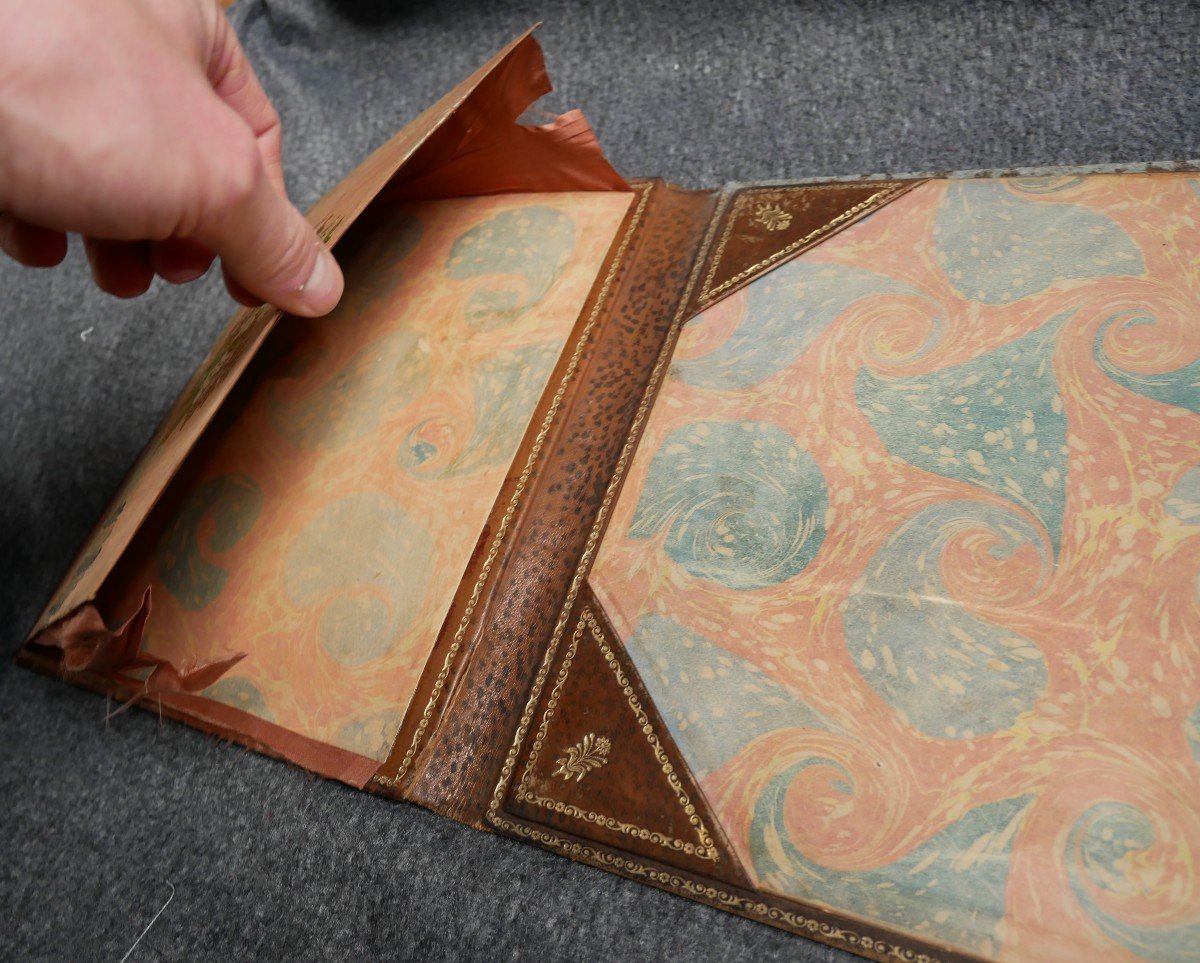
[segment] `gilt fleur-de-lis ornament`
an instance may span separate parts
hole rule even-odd
[[[609,738],[589,733],[577,744],[567,748],[564,755],[556,760],[556,768],[552,775],[561,776],[568,781],[574,779],[577,783],[593,770],[601,767],[607,763],[611,745]]]
[[[768,230],[773,232],[785,229],[789,226],[792,220],[792,214],[776,204],[763,202],[756,205],[754,220]]]

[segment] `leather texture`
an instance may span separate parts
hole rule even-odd
[[[713,209],[714,193],[685,191],[656,182],[633,185],[642,195],[633,210],[637,223],[614,257],[611,272],[602,271],[594,297],[603,309],[579,373],[562,401],[563,409],[522,512],[513,521],[514,535],[504,559],[494,560],[495,574],[478,602],[487,631],[474,630],[477,641],[462,647],[463,662],[442,685],[441,724],[427,727],[426,740],[403,792],[404,797],[465,822],[481,825],[540,660],[561,618],[565,619],[582,582],[575,571],[586,552],[596,518],[663,343],[675,319],[693,268],[697,249]],[[387,780],[403,761],[394,754],[379,772]],[[595,304],[584,306],[585,318]]]
[[[579,388],[580,370],[590,356],[590,341],[605,317],[614,273],[641,227],[651,185],[640,184],[564,350],[555,367],[475,547],[391,751],[373,779],[374,788],[395,796],[403,796],[402,787],[411,776],[414,762],[436,728],[452,690],[488,626],[489,611],[505,583],[504,576],[536,492]]]
[[[689,310],[689,315],[708,307],[783,263],[866,216],[918,184],[921,180],[869,180],[861,181],[765,186],[733,184],[723,191],[714,220],[712,236]]]
[[[647,416],[658,394],[680,327],[694,309],[697,286],[725,217],[711,214],[690,269],[679,265],[688,286],[678,293],[674,320],[667,325],[657,357],[648,366],[641,397],[601,495],[561,609],[547,639],[544,634],[553,593],[540,608],[526,609],[531,626],[522,643],[517,619],[505,628],[508,651],[496,650],[491,627],[481,643],[476,673],[505,681],[505,711],[515,727],[503,730],[500,711],[463,703],[464,716],[445,719],[438,735],[459,740],[464,770],[478,759],[477,746],[502,731],[509,736],[506,755],[485,816],[485,824],[497,832],[535,843],[569,857],[875,959],[932,961],[971,958],[817,906],[768,894],[740,882],[747,878],[674,744],[657,736],[663,722],[640,686],[621,645],[585,581]],[[626,712],[641,709],[650,728],[672,772],[687,774],[683,816],[697,815],[705,836],[688,820],[694,836],[688,838],[679,821],[680,795],[670,780],[653,780],[647,766],[629,762],[608,777],[634,795],[621,801],[603,781],[601,755],[610,761],[617,745],[609,733],[623,733],[617,710],[622,705],[607,682],[570,683],[577,658],[590,679],[602,676],[601,665],[618,681]],[[465,820],[471,816],[455,810],[456,796],[414,800]],[[441,766],[455,747],[447,742],[430,754],[429,769]],[[575,771],[576,786],[560,788],[556,781]],[[516,716],[517,698],[528,691],[523,713]],[[875,209],[860,206],[844,222]],[[485,758],[477,771],[480,777],[495,760]],[[686,845],[695,837],[707,853]],[[599,784],[592,792],[584,790],[588,778]],[[899,184],[893,196],[899,196],[908,186]]]
[[[750,881],[732,851],[620,641],[594,597],[585,588],[577,600],[569,623],[573,628],[567,644],[559,648],[535,713],[536,729],[519,759],[503,809],[509,814],[593,841],[737,885],[750,886]]]

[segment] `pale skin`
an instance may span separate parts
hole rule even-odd
[[[144,293],[156,275],[176,284],[200,278],[218,257],[231,295],[244,304],[270,302],[295,315],[320,316],[333,309],[341,295],[344,279],[334,259],[287,196],[282,178],[280,121],[216,0],[0,0],[0,250],[32,268],[58,265],[67,253],[67,234],[81,234],[97,286],[121,298]]]

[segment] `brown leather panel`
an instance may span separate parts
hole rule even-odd
[[[861,181],[763,187],[731,186],[724,191],[716,217],[717,230],[705,263],[690,314],[703,309],[739,289],[798,254],[854,223],[919,184],[919,180],[903,181]]]
[[[644,181],[633,186],[634,198],[623,221],[539,403],[471,557],[387,759],[378,769],[371,788],[402,799],[404,786],[416,758],[444,711],[447,695],[487,623],[486,617],[502,581],[493,577],[504,569],[517,540],[516,535],[550,453],[560,436],[566,413],[579,386],[581,366],[585,363],[594,330],[603,323],[604,310],[610,301],[616,275],[644,221],[653,183]]]
[[[553,829],[505,814],[489,820],[493,828],[500,833],[535,844],[569,858],[678,895],[871,959],[886,963],[985,963],[984,958],[911,938],[827,908],[786,899],[726,883],[712,881],[708,876],[674,868],[658,860],[628,854],[590,841],[567,831]]]
[[[540,474],[532,482],[524,509],[514,520],[508,555],[495,563],[495,574],[478,623],[488,626],[475,645],[464,644],[465,661],[455,678],[446,681],[441,723],[430,729],[404,796],[461,821],[480,825],[540,662],[554,631],[602,500],[668,330],[677,315],[715,199],[713,192],[688,192],[653,181],[643,209],[642,220],[612,278],[609,301],[594,332],[590,349],[568,395]]]
[[[69,614],[94,597],[175,474],[282,314],[270,304],[238,311],[136,461],[99,522],[80,547],[62,581],[29,634],[31,639],[57,619]],[[522,93],[535,100],[546,83],[540,47],[531,35],[536,24],[502,49],[466,79],[392,137],[314,204],[306,215],[326,244],[334,244],[422,145],[462,108],[474,116],[500,95],[496,88],[506,85],[518,99]],[[542,138],[548,157],[578,154],[577,148],[554,132]],[[604,180],[602,168],[609,167],[603,158],[588,157],[588,167],[598,172],[597,183]],[[613,172],[611,182],[620,185],[620,178]]]
[[[585,588],[572,614],[573,631],[550,669],[551,684],[544,689],[535,714],[537,725],[520,758],[504,811],[599,842],[738,885],[751,885],[616,635],[594,597]]]

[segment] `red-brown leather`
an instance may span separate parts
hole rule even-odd
[[[471,557],[387,759],[380,767],[372,788],[398,798],[404,798],[403,784],[411,779],[412,764],[437,727],[460,673],[488,627],[489,613],[494,600],[505,584],[502,575],[521,537],[520,530],[555,446],[559,444],[563,425],[585,378],[587,353],[569,385],[515,513],[489,569],[488,556],[512,501],[558,387],[568,372],[571,357],[577,345],[588,338],[588,324],[600,301],[607,305],[605,283],[618,258],[629,253],[627,239],[640,236],[647,197],[654,187],[650,181],[634,185],[635,197],[613,241],[611,248],[539,403]],[[598,313],[592,332],[602,330],[605,315]],[[466,628],[456,648],[454,640],[466,618]]]
[[[859,220],[918,184],[920,180],[904,181],[864,181],[768,186],[743,185],[727,190],[719,204],[713,236],[688,313],[702,310],[749,284],[766,273]]]
[[[503,808],[506,813],[736,885],[752,886],[622,645],[595,598],[585,589],[578,598],[568,626],[575,626],[560,645],[534,715],[535,724],[525,740]],[[592,750],[586,759],[578,759],[580,746]],[[602,738],[608,751],[595,748]]]
[[[510,57],[482,81],[463,105],[420,147],[384,195],[390,199],[423,199],[474,196],[518,192],[556,191],[629,190],[629,186],[606,160],[594,133],[580,111],[572,110],[535,127],[515,123],[525,110],[552,89],[539,45],[531,39],[515,48]]]
[[[681,302],[700,241],[714,205],[713,192],[688,192],[654,181],[643,212],[643,221],[616,272],[604,317],[593,335],[594,342],[560,415],[556,435],[515,529],[509,553],[496,573],[486,617],[487,628],[472,649],[444,701],[442,717],[417,762],[405,797],[464,822],[480,826],[539,663],[549,640],[652,369]]]

